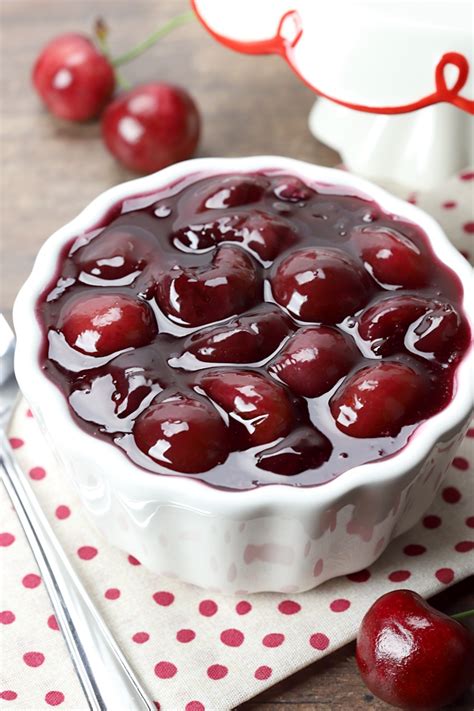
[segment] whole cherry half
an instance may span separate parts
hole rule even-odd
[[[163,400],[157,399],[140,415],[136,421],[133,432],[138,448],[158,463],[175,471],[189,474],[206,471],[225,461],[229,452],[227,428],[222,418],[212,404],[200,398],[181,394],[177,394]]]
[[[65,305],[60,313],[59,327],[69,345],[75,349],[85,354],[99,357],[108,355],[130,347],[138,348],[147,344],[154,338],[157,332],[157,326],[152,309],[145,301],[118,293],[98,293],[90,296],[82,296]]]
[[[185,89],[165,83],[148,83],[123,93],[110,103],[102,117],[102,133],[105,144],[114,157],[131,170],[142,173],[151,173],[171,164],[191,157],[197,147],[200,131],[200,117],[195,102]]]
[[[391,705],[413,711],[432,711],[455,701],[474,681],[474,634],[459,622],[436,610],[412,590],[396,590],[381,596],[370,608],[362,620],[357,638],[356,659],[361,676],[371,692]]]
[[[256,303],[260,297],[261,283],[256,264],[252,257],[240,248],[224,245],[214,253],[211,263],[201,267],[182,267],[175,265],[160,277],[156,287],[156,297],[162,311],[173,320],[186,325],[194,326],[208,324],[241,313]]]
[[[113,67],[108,60],[95,46],[89,38],[80,34],[68,33],[56,37],[46,45],[38,57],[34,66],[32,77],[35,89],[50,112],[60,118],[75,121],[84,121],[98,116],[113,93],[115,86],[115,76]]]
[[[243,446],[252,446],[270,442],[289,433],[294,422],[294,409],[286,391],[283,387],[270,379],[258,373],[247,371],[221,370],[223,371],[206,371],[199,379],[199,385],[214,402],[229,414],[235,426],[234,431],[241,436]]]

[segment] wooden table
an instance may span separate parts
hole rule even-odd
[[[31,68],[38,51],[49,38],[64,31],[89,32],[95,17],[101,14],[110,26],[110,45],[117,54],[132,46],[154,27],[188,7],[185,0],[4,0],[0,5],[2,17],[2,146],[1,199],[0,308],[9,317],[16,292],[31,268],[36,252],[47,236],[78,213],[91,199],[106,188],[133,176],[116,164],[102,146],[98,123],[76,125],[55,121],[42,109],[30,83]],[[266,154],[281,154],[326,165],[337,165],[338,155],[314,140],[307,129],[307,116],[315,96],[296,80],[286,65],[275,57],[253,57],[235,54],[215,42],[194,22],[179,29],[143,57],[124,68],[124,75],[133,83],[162,80],[184,85],[192,92],[201,108],[204,129],[199,154],[203,156]],[[390,708],[368,694],[357,673],[351,644],[344,649],[305,669],[242,707],[261,711],[282,708],[346,710],[368,708],[378,711]],[[472,580],[457,585],[439,597],[439,606],[447,612],[474,606],[474,584]],[[474,693],[453,708],[466,711],[474,708]]]

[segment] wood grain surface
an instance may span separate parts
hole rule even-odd
[[[49,38],[64,31],[90,32],[95,17],[103,16],[109,25],[111,49],[117,54],[129,48],[162,22],[187,8],[187,0],[1,0],[1,154],[0,309],[10,317],[15,294],[31,268],[37,250],[49,234],[73,217],[100,191],[133,176],[116,164],[103,147],[97,122],[80,125],[56,121],[44,111],[31,87],[31,68],[38,51]],[[232,156],[258,154],[280,154],[328,165],[338,164],[338,154],[313,140],[307,127],[307,116],[315,96],[297,81],[284,62],[275,57],[253,57],[236,54],[220,46],[208,36],[197,22],[191,22],[163,40],[146,55],[124,68],[123,73],[131,83],[162,80],[184,85],[195,97],[201,109],[204,129],[198,156]],[[273,711],[277,709],[320,710],[370,709],[378,711],[390,708],[368,694],[356,672],[353,644],[294,675],[241,708],[256,711]],[[473,578],[446,591],[437,601],[441,610],[454,611],[474,606],[474,582]],[[474,692],[451,708],[468,711],[474,709]]]

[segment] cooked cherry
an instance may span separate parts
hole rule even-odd
[[[55,38],[46,45],[37,59],[33,71],[33,82],[36,90],[50,112],[60,118],[75,121],[83,121],[96,117],[104,107],[114,91],[115,83],[114,69],[108,59],[100,52],[89,38],[80,34],[68,33]]]
[[[160,307],[168,317],[180,323],[195,326],[214,322],[242,312],[255,304],[260,297],[261,287],[259,275],[254,262],[242,249],[223,245],[215,253],[210,265],[202,267],[182,267],[175,265],[162,276],[157,284],[156,295]]]
[[[278,182],[274,189],[275,194],[279,200],[291,202],[303,202],[309,200],[314,193],[311,189],[300,180],[292,176],[283,176]]]
[[[225,424],[218,412],[211,404],[195,397],[179,394],[163,399],[158,398],[137,418],[133,431],[138,448],[158,463],[177,472],[192,473],[204,472],[224,462],[228,455],[228,436]]]
[[[407,295],[402,295],[384,299],[368,308],[360,315],[358,328],[360,336],[370,343],[370,347],[374,354],[383,356],[392,354],[402,349],[404,345],[404,340],[409,326],[422,316],[430,308],[430,302],[424,298]]]
[[[107,108],[102,118],[102,136],[107,147],[114,157],[131,170],[141,173],[151,173],[171,164],[191,157],[197,147],[200,131],[200,116],[194,101],[187,91],[179,87],[163,83],[152,82],[137,87],[118,96]]]
[[[415,711],[424,711],[438,709],[456,700],[474,681],[474,634],[459,622],[433,608],[416,593],[410,590],[396,590],[381,596],[369,609],[362,621],[357,638],[356,659],[362,678],[371,692],[391,705]]]
[[[366,367],[358,371],[344,382],[332,398],[330,402],[331,411],[339,429],[352,437],[365,438],[371,437],[396,436],[404,425],[423,419],[423,411],[428,393],[426,378],[413,368],[395,361],[385,361],[373,366]]]
[[[200,211],[233,208],[250,204],[258,201],[262,196],[269,182],[259,176],[252,177],[238,175],[216,180],[215,187],[209,191],[202,199]],[[198,199],[201,197],[198,192]]]
[[[176,230],[171,234],[171,242],[180,249],[184,247],[184,251],[197,251],[206,250],[227,239],[226,235],[230,235],[229,239],[234,240],[234,232],[233,226],[236,221],[234,216],[230,217],[223,217],[211,222],[191,224]]]
[[[189,337],[185,342],[183,350],[192,354],[201,361],[215,363],[250,363],[260,361],[271,355],[288,335],[291,329],[291,322],[278,308],[271,306],[232,320],[222,326],[198,332]]]
[[[234,231],[223,234],[222,239],[241,242],[247,248],[253,250],[265,263],[273,260],[285,249],[297,241],[297,234],[284,219],[259,211],[255,211],[239,220]]]
[[[121,226],[107,229],[101,234],[94,238],[85,246],[78,251],[76,259],[78,265],[83,272],[97,278],[107,280],[121,279],[143,268],[148,262],[153,260],[156,249],[156,237],[142,228]]]
[[[146,302],[123,294],[97,293],[91,296],[84,295],[67,303],[61,312],[59,327],[70,346],[83,353],[95,356],[104,356],[131,347],[140,347],[150,342],[155,336],[157,332],[156,322],[152,310]]]
[[[278,444],[258,454],[257,459],[257,466],[261,469],[285,476],[293,476],[307,470],[318,468],[329,459],[332,451],[332,445],[324,435],[312,426],[304,426],[293,431]]]
[[[209,396],[213,400],[228,413],[234,421],[241,424],[245,430],[244,440],[252,446],[267,443],[287,434],[292,427],[294,415],[293,407],[284,388],[259,373],[248,371],[236,371],[224,370],[218,371],[204,372],[199,379],[199,384]]]
[[[433,301],[421,319],[409,328],[406,338],[407,348],[415,353],[428,356],[433,355],[440,358],[448,357],[452,354],[465,348],[469,339],[466,335],[466,329],[460,315],[451,304]]]
[[[289,386],[295,394],[306,397],[317,397],[326,392],[337,383],[339,379],[347,374],[356,361],[359,355],[355,345],[344,335],[334,328],[322,326],[316,326],[299,329],[272,363],[269,368],[271,374],[277,377]]]
[[[365,227],[354,230],[351,236],[352,241],[356,247],[369,273],[383,286],[389,286],[393,288],[417,288],[425,286],[428,281],[430,273],[430,257],[426,254],[411,240],[396,229],[385,227]]]
[[[368,285],[362,270],[348,254],[341,250],[322,247],[304,249],[293,252],[279,264],[272,279],[273,294],[277,302],[284,306],[300,320],[328,323],[336,323],[353,314],[367,303],[369,295]]]

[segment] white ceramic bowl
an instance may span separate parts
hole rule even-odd
[[[276,169],[301,176],[305,181],[347,186],[376,200],[385,210],[417,223],[426,232],[438,257],[458,274],[468,295],[471,268],[450,243],[438,225],[428,215],[362,179],[346,173],[280,157],[253,157],[233,159],[199,159],[174,165],[155,174],[111,188],[95,199],[81,214],[50,237],[41,248],[31,274],[18,296],[14,308],[14,321],[18,340],[15,365],[19,385],[65,469],[77,486],[85,507],[109,541],[140,559],[144,565],[158,573],[211,589],[236,593],[264,591],[296,592],[309,589],[334,576],[351,573],[373,563],[393,537],[409,529],[423,514],[433,498],[467,426],[473,402],[468,353],[457,368],[455,396],[446,408],[419,426],[408,445],[393,457],[353,468],[327,484],[304,489],[283,485],[270,485],[246,491],[224,491],[188,477],[154,475],[136,467],[118,447],[92,437],[74,423],[64,396],[43,374],[38,363],[42,332],[35,316],[35,304],[54,273],[63,245],[74,237],[92,229],[113,205],[129,197],[155,192],[193,173],[213,174]]]

